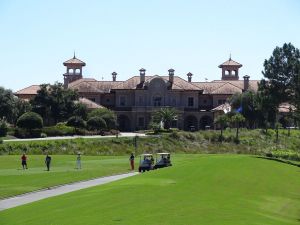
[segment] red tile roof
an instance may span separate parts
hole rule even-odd
[[[169,81],[169,76],[161,76],[155,75],[153,76],[145,76],[145,81],[144,83],[140,83],[140,76],[134,76],[118,85],[119,86],[114,87],[114,89],[141,89],[148,85],[154,78],[160,78],[167,82]],[[173,90],[199,90],[199,88],[192,83],[190,83],[180,77],[176,76],[174,76],[174,79],[171,88]]]
[[[67,66],[65,65],[75,64],[83,66],[87,65],[85,64],[86,63],[78,59],[74,56],[74,57],[64,62],[63,65]]]
[[[40,90],[40,86],[38,85],[32,85],[30,86],[25,88],[18,91],[14,93],[16,96],[21,95],[36,95],[38,90]]]
[[[225,66],[233,66],[242,67],[242,64],[239,63],[235,61],[230,58],[230,59],[226,61],[220,65],[219,64],[219,68],[221,68]]]
[[[86,98],[79,98],[78,102],[82,103],[83,104],[89,109],[93,109],[106,108]]]

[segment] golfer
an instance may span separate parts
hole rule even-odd
[[[81,155],[82,154],[78,153],[76,163],[76,167],[77,169],[81,169]]]
[[[45,162],[47,169],[47,171],[50,171],[51,158],[47,153],[46,159],[45,157]]]
[[[131,169],[132,170],[134,170],[134,158],[135,158],[133,153],[131,153],[129,160],[130,161]]]
[[[26,169],[28,169],[27,164],[27,158],[25,154],[23,154],[21,158],[21,159],[23,170]]]

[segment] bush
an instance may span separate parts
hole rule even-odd
[[[76,134],[74,128],[72,127],[66,126],[66,125],[62,123],[58,123],[56,126],[46,127],[43,128],[42,132],[46,134],[48,137],[61,136],[71,136],[75,134]]]
[[[32,112],[27,112],[20,116],[18,120],[17,121],[17,126],[20,128],[22,128],[30,130],[40,128],[44,127],[43,126],[43,122],[42,118],[39,114]]]
[[[103,119],[106,123],[107,129],[115,129],[117,125],[117,123],[116,116],[114,112],[106,108],[102,108],[100,109],[96,109],[92,111],[88,114],[88,118],[97,117],[99,117]]]
[[[5,137],[7,134],[8,128],[6,122],[2,120],[0,120],[0,137]]]
[[[40,129],[29,129],[31,130],[20,128],[16,128],[15,131],[14,136],[18,138],[40,138],[41,136],[41,134],[42,130]]]
[[[107,128],[107,126],[106,122],[103,118],[99,117],[91,117],[87,122],[88,129],[91,130],[102,130]]]
[[[73,116],[69,118],[67,122],[67,125],[70,126],[77,128],[85,128],[86,126],[86,124],[84,120],[80,117],[76,116]]]
[[[152,129],[155,134],[159,133],[161,131],[161,127],[160,123],[152,122],[153,123],[149,123],[151,124],[149,125],[151,129]]]

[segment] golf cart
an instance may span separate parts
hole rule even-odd
[[[140,157],[140,159],[139,172],[143,172],[148,171],[153,169],[154,159],[152,154],[142,154]]]
[[[157,153],[156,158],[156,163],[154,167],[152,168],[155,169],[162,168],[172,166],[171,161],[170,153]]]

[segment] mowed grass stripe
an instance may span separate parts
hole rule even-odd
[[[37,155],[28,155],[28,163],[29,169],[25,170],[21,169],[21,165],[20,156],[0,156],[0,198],[3,198],[36,190],[77,181],[89,179],[104,176],[127,172],[129,172],[129,164],[128,157],[106,156],[82,156],[82,169],[78,171],[75,167],[76,161],[76,156],[72,155],[52,155],[51,171],[45,171],[45,166],[44,162],[45,156]]]
[[[217,225],[235,224],[240,225],[247,224],[281,225],[300,224],[300,171],[297,167],[273,161],[261,159],[250,156],[228,155],[220,155],[204,156],[198,155],[176,157],[174,167],[150,172],[102,186],[91,188],[52,198],[4,211],[0,213],[0,224],[27,224],[31,225],[40,224],[48,225],[83,224],[103,224],[108,225],[112,224],[133,225],[137,224],[174,225],[208,224]],[[27,215],[20,218],[14,215]]]

